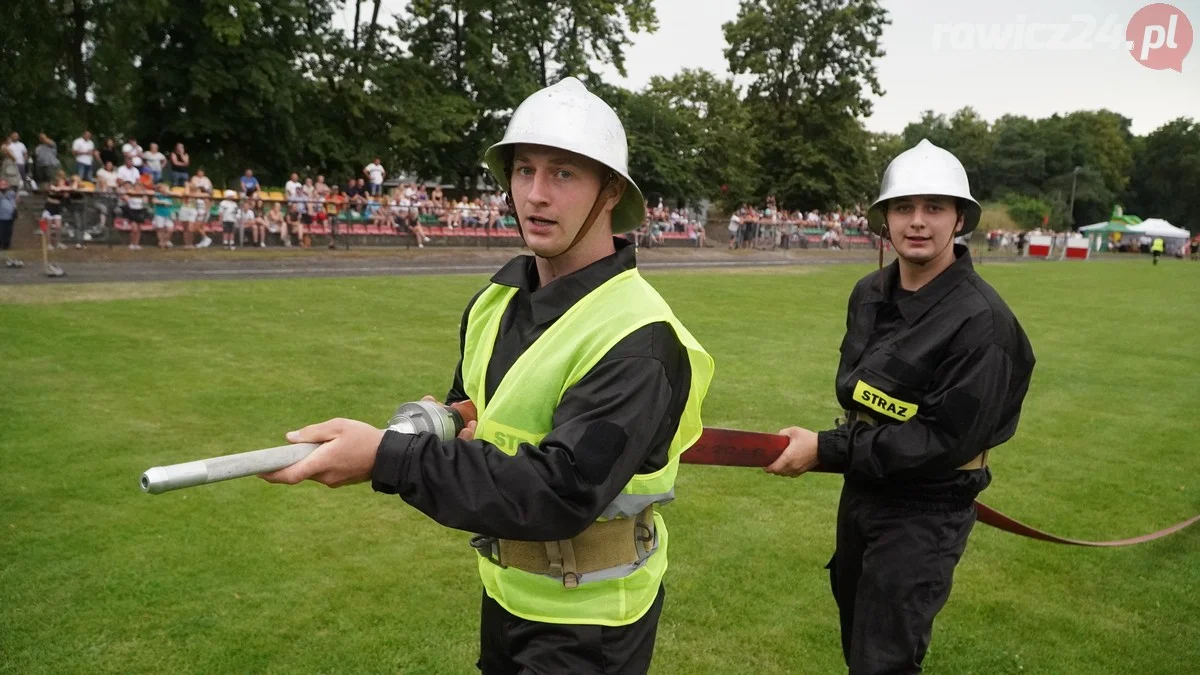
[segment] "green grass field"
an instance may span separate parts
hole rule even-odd
[[[442,529],[399,501],[361,486],[333,491],[314,484],[290,488],[247,479],[156,496],[141,494],[137,478],[149,466],[281,444],[286,430],[338,415],[383,424],[398,403],[447,390],[457,354],[457,325],[463,304],[486,278],[450,276],[16,287],[0,287],[0,429],[0,673],[24,673],[473,672],[480,591],[466,534]],[[1200,512],[1199,313],[1200,265],[1168,261],[1154,269],[1143,257],[1135,262],[984,264],[979,270],[1008,300],[1030,337],[1039,360],[1017,438],[991,455],[995,480],[983,500],[1033,525],[1078,538],[1116,538],[1155,530]],[[1196,673],[1200,647],[1200,526],[1149,545],[1113,550],[1078,549],[1034,542],[978,526],[958,572],[954,594],[939,619],[926,665],[928,673]],[[676,502],[666,508],[674,545],[655,673],[832,673],[841,669],[836,613],[823,566],[831,554],[839,479],[821,474],[786,481],[751,470],[688,466],[681,469]],[[647,274],[718,362],[705,412],[706,424],[772,431],[793,424],[825,429],[839,412],[831,390],[848,291],[867,265]]]

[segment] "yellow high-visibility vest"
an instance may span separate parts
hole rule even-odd
[[[652,473],[635,475],[600,518],[633,517],[648,506],[671,501],[680,455],[698,439],[702,431],[701,407],[713,374],[713,360],[676,317],[661,296],[633,268],[611,278],[571,307],[517,359],[489,400],[484,393],[487,370],[503,314],[518,289],[493,283],[480,294],[467,317],[462,368],[465,390],[478,411],[476,438],[491,442],[508,454],[515,454],[521,442],[537,445],[552,429],[553,414],[566,391],[584,377],[618,342],[641,327],[658,322],[668,322],[688,354],[691,372],[689,395],[664,467]],[[660,513],[655,513],[657,547],[642,562],[585,576],[575,588],[565,588],[562,579],[501,566],[481,555],[477,564],[486,593],[510,613],[529,620],[569,624],[627,625],[637,620],[652,606],[667,568],[668,535]]]

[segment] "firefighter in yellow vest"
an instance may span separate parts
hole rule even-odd
[[[1152,243],[1151,248],[1152,257],[1153,261],[1153,265],[1157,265],[1160,258],[1164,252],[1165,248],[1164,241],[1161,237],[1155,237]]]
[[[643,195],[628,174],[626,134],[615,112],[573,77],[530,95],[515,112],[502,141],[488,149],[484,160],[500,186],[507,191],[531,256],[518,256],[501,268],[467,306],[460,328],[461,358],[446,403],[473,402],[479,416],[456,441],[441,441],[429,434],[404,434],[349,420],[333,420],[288,434],[289,441],[323,443],[307,460],[263,478],[288,484],[310,479],[334,486],[371,480],[374,491],[398,496],[442,525],[479,534],[472,540],[483,587],[479,668],[486,673],[640,673],[649,669],[663,598],[669,536],[658,507],[672,500],[679,457],[701,434],[700,408],[713,374],[713,361],[638,271],[633,247],[617,235],[637,229],[646,217]]]

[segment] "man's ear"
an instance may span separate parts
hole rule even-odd
[[[612,178],[608,183],[606,189],[608,197],[605,210],[611,212],[620,202],[623,197],[625,190],[628,189],[628,182],[622,177],[614,173]]]

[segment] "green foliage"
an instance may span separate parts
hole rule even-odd
[[[747,101],[755,126],[761,172],[759,195],[776,194],[781,208],[828,208],[865,199],[871,191],[868,152],[869,137],[858,118],[871,113],[870,94],[882,95],[875,71],[875,60],[883,54],[879,41],[888,16],[875,0],[848,0],[842,3],[825,0],[742,0],[736,19],[723,25],[731,73],[748,77]]]
[[[1025,196],[1015,193],[1009,193],[1003,200],[1012,219],[1025,229],[1032,229],[1038,227],[1042,227],[1049,217],[1053,208],[1050,202],[1043,199]]]
[[[1151,215],[1165,218],[1177,226],[1188,228],[1193,234],[1200,233],[1200,124],[1190,118],[1178,118],[1167,123],[1147,136],[1135,139],[1134,148],[1134,164],[1127,198],[1128,212],[1144,216]]]

